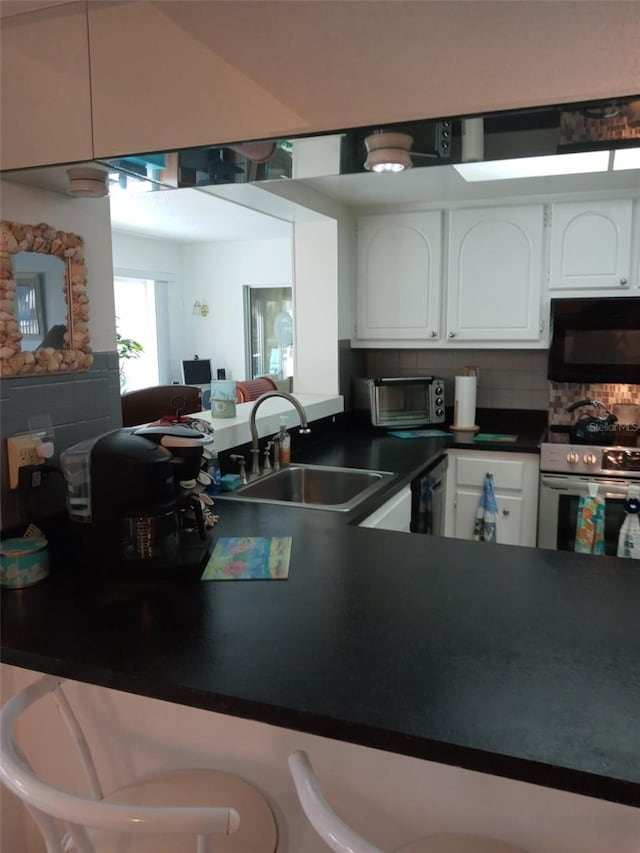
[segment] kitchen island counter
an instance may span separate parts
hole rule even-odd
[[[640,575],[635,562],[358,528],[359,515],[237,501],[219,501],[220,521],[212,536],[292,536],[291,566],[288,580],[93,584],[89,564],[78,574],[56,566],[49,579],[30,589],[2,593],[3,662],[104,686],[399,753],[637,806],[640,802]],[[382,436],[366,446],[347,440],[310,454],[306,461],[394,470],[395,490],[449,445],[450,439],[395,440]]]

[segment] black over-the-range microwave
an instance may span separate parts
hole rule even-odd
[[[600,382],[640,384],[640,296],[633,297],[584,298],[551,299],[551,338],[548,361],[548,378],[559,382]]]

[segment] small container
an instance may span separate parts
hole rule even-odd
[[[206,490],[211,494],[219,494],[222,490],[222,479],[219,458],[217,452],[212,451],[212,457],[209,468],[209,474],[212,479],[210,487]]]
[[[26,537],[22,538],[13,538],[0,542],[0,586],[15,589],[19,589],[31,586],[46,578],[49,573],[48,544],[46,539],[35,537]]]
[[[280,425],[278,437],[279,459],[281,465],[285,465],[291,463],[291,440],[290,435],[287,429],[287,420],[286,416],[281,416],[280,421]]]
[[[236,398],[237,392],[235,380],[213,380],[211,383],[211,413],[213,418],[229,418],[236,417]]]

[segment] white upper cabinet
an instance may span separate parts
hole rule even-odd
[[[610,289],[624,293],[630,286],[632,219],[632,200],[610,200],[602,201],[552,204],[549,290],[554,291],[570,291],[572,296],[576,295],[575,291]]]
[[[442,217],[439,211],[420,212],[361,217],[358,224],[357,339],[362,340],[391,339],[397,340],[435,341],[440,338],[440,310]]]
[[[0,99],[2,103],[2,121],[0,125],[0,168],[7,170],[49,164],[91,160],[93,156],[89,62],[86,3],[76,2],[50,8],[36,9],[8,17],[5,8],[0,31]]]
[[[541,319],[542,257],[544,221],[543,205],[524,205],[454,210],[450,214],[447,303],[447,339],[452,342],[494,341],[537,342],[541,339]]]

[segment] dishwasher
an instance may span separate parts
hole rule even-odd
[[[444,524],[446,477],[448,462],[448,455],[444,454],[439,457],[411,483],[411,518],[410,531],[414,533],[429,534],[442,536],[444,532]]]

